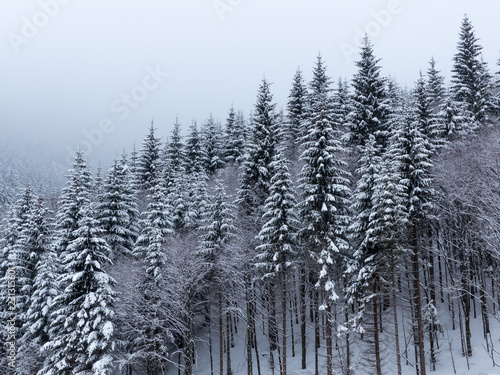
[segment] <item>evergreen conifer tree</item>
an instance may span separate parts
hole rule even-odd
[[[20,304],[17,309],[16,319],[20,320],[23,325],[18,334],[18,357],[16,370],[18,374],[35,373],[40,369],[43,359],[40,355],[40,349],[49,339],[48,333],[51,321],[50,316],[52,302],[59,292],[58,284],[56,280],[58,275],[58,260],[50,244],[50,230],[47,216],[48,211],[40,197],[29,214],[29,218],[21,233],[21,237],[16,252],[17,262],[21,261],[19,266],[21,277],[17,280],[21,286],[19,297]]]
[[[479,39],[475,35],[474,29],[468,17],[464,16],[460,30],[457,51],[453,59],[451,92],[453,100],[459,103],[461,108],[466,114],[468,118],[469,126],[473,131],[488,118],[488,111],[491,107],[492,103],[490,90],[491,86],[491,77],[488,72],[487,65],[482,60],[481,54],[482,46],[478,44]]]
[[[113,258],[121,254],[131,254],[138,234],[138,225],[137,221],[139,216],[136,199],[131,188],[128,173],[128,168],[125,159],[121,162],[115,160],[113,166],[109,169],[106,181],[103,187],[102,192],[98,198],[97,210],[97,218],[101,227],[104,231],[104,236],[112,251],[109,257]]]
[[[161,139],[155,136],[155,129],[152,122],[149,130],[149,134],[144,138],[141,151],[138,157],[135,167],[135,172],[136,174],[135,179],[138,190],[146,191],[151,188],[157,176],[161,174],[162,170],[162,164],[160,156]]]
[[[271,181],[270,194],[265,203],[263,218],[265,222],[258,236],[261,243],[257,248],[257,256],[258,260],[257,267],[263,268],[264,272],[264,277],[273,277],[286,271],[293,263],[296,252],[296,237],[298,226],[298,222],[295,211],[296,202],[293,190],[292,182],[288,170],[287,161],[282,153],[278,152],[275,156],[271,166],[273,173]]]
[[[303,224],[300,234],[311,254],[316,260],[319,267],[316,286],[322,286],[325,298],[320,307],[330,315],[332,305],[338,298],[335,288],[335,273],[339,264],[340,252],[347,250],[348,246],[346,234],[350,193],[348,175],[344,169],[345,163],[340,156],[343,150],[341,143],[341,133],[332,108],[332,102],[330,94],[330,80],[326,73],[326,69],[320,57],[318,58],[310,87],[308,122],[309,132],[302,145],[304,151],[300,157],[304,164],[299,179],[302,200],[298,205]],[[331,374],[333,363],[331,318],[328,314],[327,323],[327,373]]]
[[[216,171],[222,168],[224,162],[222,142],[222,136],[221,125],[210,115],[207,121],[202,127],[202,134],[203,156],[205,169],[208,175],[212,175],[216,173]]]
[[[172,233],[172,210],[168,203],[165,194],[165,181],[161,178],[157,178],[152,187],[148,196],[148,204],[146,212],[143,213],[144,218],[140,223],[142,228],[141,233],[138,238],[134,250],[134,254],[144,262],[148,280],[153,283],[158,284],[163,280],[163,270],[165,263],[165,248],[166,236]]]
[[[30,220],[32,210],[35,198],[31,187],[28,185],[19,195],[15,202],[12,204],[0,228],[0,322],[3,327],[8,327],[8,319],[11,318],[12,312],[11,308],[17,308],[17,306],[13,306],[11,296],[9,299],[9,285],[12,293],[12,283],[9,283],[11,275],[14,275],[14,280],[20,276],[19,263],[15,254],[20,242],[22,238],[22,231]],[[5,345],[0,345],[0,370],[7,372],[9,370],[8,363],[9,361],[7,351],[8,347]],[[14,329],[15,338],[19,337],[22,326],[21,320],[16,319]],[[0,333],[0,339],[4,344],[12,340],[7,340],[9,333],[8,329],[3,329]],[[21,284],[15,282],[14,294],[19,294]],[[23,301],[19,301],[21,306]]]
[[[105,375],[112,371],[114,343],[114,320],[113,303],[115,294],[112,289],[114,281],[103,269],[109,261],[106,255],[110,250],[105,240],[101,238],[102,232],[89,207],[85,206],[81,208],[79,216],[78,226],[73,235],[73,239],[67,246],[66,256],[62,260],[63,272],[58,280],[63,290],[53,301],[52,322],[49,333],[50,340],[42,347],[46,357],[45,362],[40,374],[79,374],[88,373]]]
[[[259,88],[257,96],[257,101],[253,115],[250,138],[247,143],[246,152],[241,170],[240,181],[240,189],[238,190],[237,203],[243,207],[247,211],[251,212],[262,207],[269,193],[270,183],[272,175],[270,165],[275,154],[278,142],[278,131],[277,116],[275,110],[275,106],[268,82],[264,78]]]
[[[414,281],[412,298],[414,317],[414,342],[416,349],[419,370],[421,374],[425,375],[426,367],[425,361],[424,330],[422,316],[422,309],[420,275],[421,246],[422,224],[428,218],[433,206],[432,169],[433,165],[432,156],[435,151],[432,143],[426,135],[415,111],[409,109],[403,116],[400,122],[400,127],[395,131],[393,140],[391,144],[391,152],[399,167],[403,184],[405,185],[406,209],[408,216],[410,247],[412,251],[412,261],[413,267],[412,272]]]
[[[284,134],[281,135],[282,140],[286,144],[288,158],[296,157],[297,152],[296,150],[301,138],[308,134],[306,128],[305,130],[307,109],[307,88],[304,82],[301,70],[297,69],[293,79],[292,87],[288,97],[286,122],[283,125]]]
[[[181,129],[180,123],[179,123],[177,117],[176,119],[173,131],[168,143],[166,145],[166,161],[165,165],[168,165],[168,169],[169,168],[177,173],[181,173],[184,169],[185,164],[186,162],[185,147],[182,142],[182,138],[180,133]]]
[[[196,121],[193,121],[189,129],[188,137],[186,143],[186,148],[185,169],[187,173],[198,172],[204,170],[203,161],[203,152],[199,133]]]
[[[365,35],[360,54],[360,60],[356,62],[358,70],[353,79],[352,110],[348,118],[350,131],[349,135],[350,143],[354,145],[363,145],[370,134],[375,135],[377,143],[381,146],[381,152],[386,147],[388,139],[388,126],[387,121],[390,110],[385,88],[385,79],[379,76],[381,67],[378,64],[380,60],[375,57],[373,53],[373,46]]]
[[[68,244],[74,240],[74,232],[78,227],[78,223],[81,217],[82,208],[88,206],[91,201],[93,182],[90,170],[81,150],[77,150],[74,164],[68,175],[66,186],[63,190],[58,202],[58,209],[56,215],[55,230],[53,243],[55,247],[56,252],[61,259],[65,257]]]
[[[427,78],[426,87],[430,101],[430,105],[434,114],[438,114],[437,113],[444,100],[446,92],[444,85],[444,78],[436,68],[436,62],[433,57],[432,57],[429,63],[429,67],[427,71]]]

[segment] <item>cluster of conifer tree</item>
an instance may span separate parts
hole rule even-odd
[[[483,325],[484,346],[494,363],[500,343],[491,335],[490,320],[500,318],[500,182],[498,110],[495,82],[481,56],[481,47],[467,16],[462,24],[449,87],[431,59],[426,75],[421,73],[412,89],[403,91],[393,79],[383,77],[371,43],[365,38],[352,82],[340,80],[334,89],[322,57],[318,57],[308,86],[297,69],[285,111],[277,111],[268,81],[261,81],[254,110],[249,118],[232,108],[224,125],[210,116],[199,128],[194,121],[183,140],[178,121],[166,143],[157,136],[153,123],[139,150],[116,159],[105,175],[93,173],[79,150],[54,214],[28,185],[6,215],[0,230],[0,316],[3,328],[15,317],[15,356],[10,356],[10,345],[0,347],[1,373],[30,374],[110,374],[119,369],[124,374],[162,374],[176,366],[179,374],[194,374],[201,337],[208,339],[211,373],[232,375],[232,347],[244,345],[248,374],[286,373],[290,357],[301,357],[301,366],[318,374],[351,373],[358,368],[380,375],[388,370],[401,375],[403,366],[413,366],[417,375],[454,363],[452,342],[447,340],[440,316],[449,314],[453,330],[460,330],[461,343],[455,344],[465,358],[473,357],[471,321],[479,315]],[[15,309],[10,310],[8,280],[15,269]],[[9,343],[8,330],[2,329],[0,342]]]

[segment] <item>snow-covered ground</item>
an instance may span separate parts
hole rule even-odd
[[[483,330],[481,317],[478,310],[477,319],[471,319],[473,356],[469,358],[469,370],[467,363],[467,359],[461,355],[460,331],[458,327],[453,331],[450,317],[446,306],[442,306],[439,313],[441,323],[444,329],[444,333],[440,338],[440,346],[438,350],[436,372],[431,372],[427,362],[427,373],[443,375],[500,375],[500,354],[495,355],[496,367],[485,349],[486,344],[483,338]],[[295,357],[292,357],[291,339],[289,331],[289,339],[287,365],[287,375],[314,375],[314,350],[312,325],[308,322],[307,369],[301,370],[300,344],[297,339],[299,331],[299,326],[295,324],[294,329],[296,342],[295,349]],[[247,375],[247,369],[245,350],[245,322],[240,319],[238,332],[235,336],[235,347],[231,349],[232,375]],[[203,337],[196,344],[197,361],[194,367],[194,374],[201,375],[211,375],[208,337],[205,330],[197,333]],[[395,351],[391,346],[394,340],[390,328],[392,312],[388,310],[387,323],[386,349],[384,353],[385,363],[384,369],[386,374],[396,374],[395,357]],[[271,374],[269,355],[269,343],[262,330],[262,320],[258,325],[258,346],[260,358],[261,375]],[[213,369],[215,374],[219,374],[219,351],[217,327],[213,325],[212,331]],[[358,345],[352,345],[354,368],[353,375],[369,374],[368,370],[359,360],[360,354]],[[493,343],[496,350],[500,353],[500,323],[490,316]],[[324,340],[322,340],[319,362],[321,367],[320,374],[326,373],[326,364]],[[402,359],[403,375],[415,375],[415,369]],[[275,374],[279,374],[279,364],[277,354],[275,352]],[[254,374],[258,374],[255,353],[253,350],[253,362]],[[413,358],[413,347],[411,343],[408,347],[410,362]],[[403,334],[400,333],[400,343],[403,351]],[[453,371],[452,356],[455,363],[456,372]],[[342,374],[341,369],[336,367],[337,374]],[[173,366],[168,373],[176,373]],[[224,366],[226,366],[226,354],[224,354]],[[428,363],[430,358],[427,352],[426,360]],[[407,331],[409,325],[407,321],[406,326]],[[226,375],[226,367],[223,374]],[[338,352],[334,355],[338,356]]]

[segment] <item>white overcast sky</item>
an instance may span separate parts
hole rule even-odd
[[[84,131],[94,134],[96,138],[89,155],[92,164],[102,159],[106,165],[114,153],[141,141],[153,117],[162,137],[169,136],[176,115],[186,130],[193,118],[202,123],[210,113],[223,121],[231,104],[248,114],[253,106],[259,82],[264,76],[273,83],[272,90],[279,108],[284,107],[294,72],[299,65],[308,79],[317,54],[321,53],[328,66],[328,73],[336,82],[339,77],[351,79],[357,54],[348,52],[357,49],[357,41],[366,31],[374,42],[376,55],[382,59],[383,74],[394,76],[404,86],[411,86],[421,70],[426,70],[431,55],[437,60],[438,68],[448,77],[463,15],[467,13],[484,48],[483,53],[492,73],[498,70],[496,62],[500,56],[499,22],[500,4],[498,0],[467,1],[455,0],[335,0],[141,0],[0,0],[0,129],[0,137],[25,137],[26,142],[44,142],[62,164],[67,151],[86,139]],[[142,100],[126,114],[122,95],[132,93]],[[162,71],[158,84],[147,76],[151,69]],[[101,139],[95,132],[104,120],[108,130]]]

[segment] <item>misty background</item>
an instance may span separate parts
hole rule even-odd
[[[459,27],[466,12],[473,24],[491,73],[496,72],[500,48],[498,33],[498,3],[492,0],[479,2],[467,1],[364,0],[355,2],[269,0],[140,1],[108,0],[104,2],[95,0],[10,0],[0,2],[0,48],[2,52],[0,75],[0,145],[4,151],[15,148],[20,158],[56,172],[67,167],[78,145],[87,141],[89,162],[95,167],[100,163],[105,171],[114,156],[125,148],[130,151],[134,142],[139,147],[152,119],[164,139],[169,136],[177,116],[185,132],[193,119],[200,124],[211,114],[223,123],[231,105],[248,115],[252,109],[260,80],[265,76],[273,84],[272,90],[279,109],[285,106],[294,73],[299,65],[308,81],[316,55],[320,52],[328,66],[328,73],[335,82],[340,78],[351,80],[361,38],[366,32],[374,44],[375,54],[382,59],[383,75],[395,77],[400,84],[412,87],[421,70],[426,71],[431,55],[437,62],[437,67],[448,79],[456,46]]]

